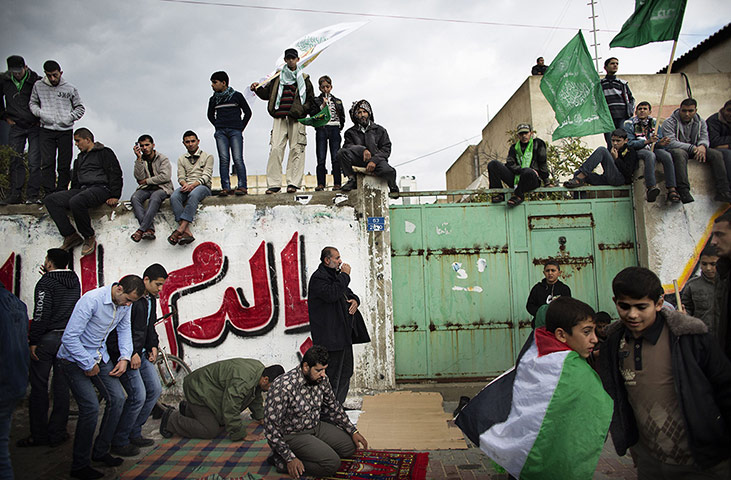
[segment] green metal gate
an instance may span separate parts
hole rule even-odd
[[[563,281],[571,287],[573,296],[613,315],[615,311],[611,299],[611,280],[625,266],[637,265],[632,201],[627,189],[619,189],[625,197],[553,201],[529,201],[510,209],[503,204],[461,203],[418,205],[393,205],[390,210],[390,227],[392,247],[392,276],[395,332],[395,358],[397,379],[467,379],[498,375],[511,366],[530,329],[531,317],[524,307],[531,287],[543,278],[542,265],[549,258],[558,259],[562,265]]]

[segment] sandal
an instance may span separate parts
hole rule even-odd
[[[681,200],[679,193],[675,190],[672,191],[668,191],[667,194],[667,198],[668,202],[673,203],[679,203]]]
[[[514,207],[522,203],[523,203],[524,199],[525,198],[514,195],[507,201],[508,206],[513,207]]]
[[[280,188],[276,187],[270,187],[264,192],[267,194],[271,194],[278,193],[280,190]]]
[[[506,199],[505,198],[504,194],[500,193],[501,194],[496,194],[492,196],[491,201],[491,203],[500,203],[504,201]]]
[[[140,242],[143,237],[144,232],[140,230],[137,230],[132,234],[130,238],[135,242]]]
[[[172,245],[176,245],[178,244],[180,240],[182,235],[178,230],[174,230],[172,234],[167,238],[168,242]]]
[[[575,177],[570,180],[565,182],[564,182],[563,186],[566,188],[575,188],[580,187],[586,184],[586,179],[584,178]]]
[[[156,238],[155,231],[151,229],[149,229],[142,234],[142,239],[147,240],[155,240]]]
[[[178,243],[182,246],[183,245],[187,245],[194,242],[195,238],[191,235],[187,233],[183,232],[179,237]]]
[[[287,193],[295,193],[298,189],[298,188],[292,185],[289,185],[287,188]]]

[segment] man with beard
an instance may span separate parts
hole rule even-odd
[[[716,264],[716,271],[714,291],[714,325],[716,329],[715,334],[721,346],[727,357],[731,358],[731,328],[729,328],[729,314],[731,302],[731,212],[726,212],[715,220],[712,231],[711,245],[715,247],[719,258]]]
[[[357,182],[352,166],[365,167],[367,172],[376,176],[386,178],[391,193],[398,193],[399,189],[396,184],[396,170],[387,162],[391,152],[391,142],[385,128],[375,123],[372,108],[367,100],[361,100],[354,103],[349,112],[354,125],[344,133],[344,143],[337,155],[343,172],[350,179],[341,189],[346,192],[357,188]]]
[[[335,474],[343,458],[353,456],[359,443],[364,448],[368,447],[366,440],[349,420],[340,403],[336,400],[325,373],[329,359],[327,349],[315,344],[305,353],[299,366],[280,376],[273,383],[266,398],[264,417],[265,434],[273,453],[267,461],[281,473],[287,473],[293,478],[299,478],[303,475],[314,477],[329,477]]]

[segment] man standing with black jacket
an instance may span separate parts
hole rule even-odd
[[[157,316],[156,299],[168,276],[167,272],[161,264],[152,264],[144,271],[143,278],[146,294],[131,305],[131,327],[133,350],[130,366],[119,379],[127,394],[122,415],[123,419],[127,414],[136,419],[133,423],[119,423],[112,441],[111,453],[122,456],[133,456],[139,453],[139,447],[145,447],[154,445],[154,440],[142,437],[142,429],[162,392],[162,386],[154,364],[157,358],[159,341],[155,328]],[[118,344],[118,333],[115,328],[110,334],[107,340],[107,346],[111,361],[116,363],[120,356]]]
[[[321,263],[310,279],[308,287],[308,309],[313,343],[324,347],[328,350],[329,360],[326,371],[336,398],[342,405],[346,399],[354,366],[352,344],[353,316],[356,312],[360,303],[359,297],[355,295],[349,287],[351,268],[349,264],[343,263],[338,250],[333,247],[325,247],[321,253]]]
[[[55,447],[70,438],[66,429],[69,411],[69,387],[56,355],[60,346],[62,335],[77,301],[80,297],[80,283],[76,273],[68,269],[71,258],[69,252],[56,248],[48,250],[43,266],[44,274],[35,286],[35,304],[33,318],[30,325],[29,340],[31,361],[30,366],[30,377],[31,391],[29,399],[30,436],[17,441],[17,447],[28,447],[48,445]],[[51,367],[54,371],[52,381],[53,407],[49,420],[48,411],[49,406],[48,383]]]
[[[78,128],[74,134],[74,141],[80,153],[74,163],[70,190],[59,191],[45,197],[44,202],[49,214],[64,237],[64,242],[60,248],[69,251],[79,245],[83,244],[81,252],[82,257],[95,252],[96,240],[88,209],[105,204],[115,207],[122,193],[122,171],[116,156],[111,149],[98,142],[95,143],[93,133],[85,128]],[[66,207],[72,211],[76,225],[76,230],[72,225],[66,213]]]

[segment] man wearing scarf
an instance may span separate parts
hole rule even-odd
[[[396,181],[396,170],[387,162],[391,152],[391,142],[385,128],[375,123],[372,108],[367,100],[359,100],[353,104],[349,112],[354,125],[345,132],[343,145],[337,154],[344,175],[349,177],[349,181],[341,189],[346,192],[358,188],[353,166],[365,167],[368,173],[386,179],[391,193],[399,193]]]
[[[281,188],[282,166],[285,146],[289,141],[289,155],[286,173],[287,193],[295,193],[301,186],[304,174],[306,137],[305,126],[296,120],[304,118],[314,109],[314,91],[308,75],[297,65],[299,58],[296,48],[288,48],[284,54],[285,64],[278,77],[262,87],[257,81],[249,87],[262,99],[268,101],[268,111],[274,120],[271,136],[271,146],[267,169],[267,194],[277,193]]]
[[[247,175],[243,157],[243,132],[251,118],[252,112],[244,96],[229,85],[229,77],[225,71],[213,72],[211,79],[211,85],[214,92],[209,101],[207,116],[209,120],[215,127],[215,137],[220,163],[221,191],[220,196],[237,195],[244,195],[248,194],[247,185]],[[238,184],[235,190],[231,188],[230,181],[229,167],[232,156],[238,179]]]
[[[547,166],[547,150],[545,142],[538,138],[533,138],[531,126],[522,122],[516,128],[519,141],[510,147],[506,164],[498,160],[493,160],[488,164],[489,184],[489,189],[502,188],[503,181],[510,188],[517,186],[508,203],[509,207],[516,206],[524,201],[525,194],[539,187],[542,181],[545,185],[550,185],[549,172]],[[504,201],[504,194],[497,194],[492,197],[492,203],[498,203]]]

